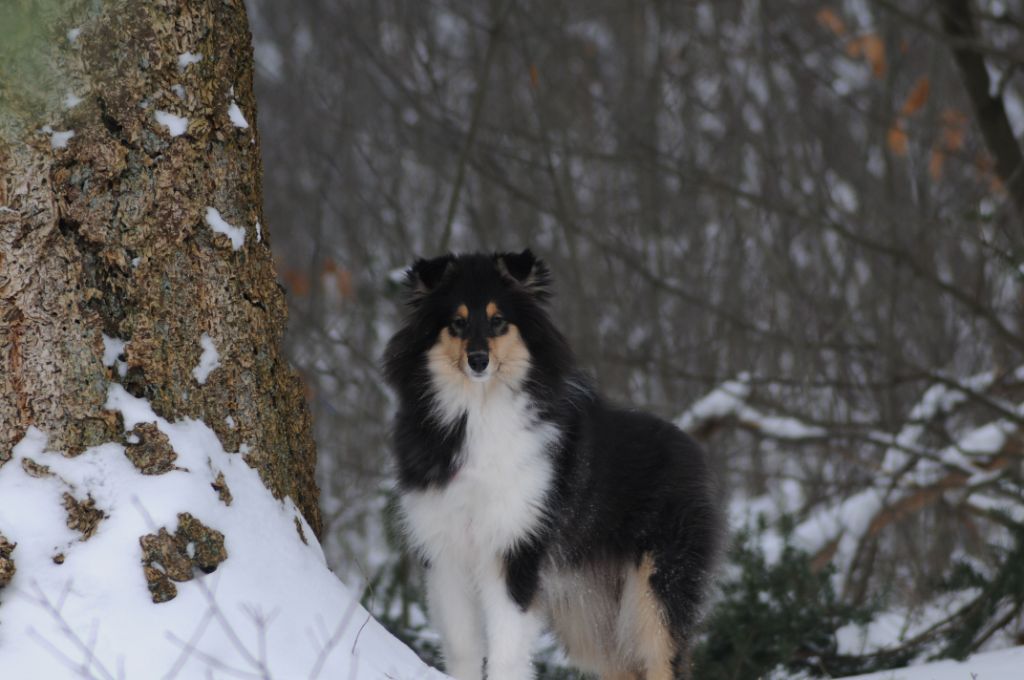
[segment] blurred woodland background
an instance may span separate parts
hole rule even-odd
[[[393,406],[379,374],[379,357],[401,311],[395,273],[418,256],[457,251],[532,248],[551,263],[558,289],[552,312],[585,365],[612,398],[676,419],[712,450],[730,493],[735,546],[698,659],[701,678],[831,676],[1024,641],[1024,438],[1024,167],[1024,2],[994,0],[670,0],[296,0],[248,0],[257,57],[258,122],[264,151],[266,215],[291,312],[289,352],[306,379],[319,447],[325,542],[331,566],[352,584],[367,583],[364,601],[385,623],[429,658],[434,641],[425,628],[415,565],[403,557],[388,513],[391,483],[388,425]],[[554,654],[544,667],[548,678],[561,674]]]

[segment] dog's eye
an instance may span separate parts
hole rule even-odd
[[[490,326],[493,333],[497,335],[504,333],[507,328],[507,321],[499,314],[494,314],[490,320]]]
[[[466,328],[467,324],[466,318],[461,317],[455,317],[450,323],[449,328],[451,333],[456,336],[460,335]]]

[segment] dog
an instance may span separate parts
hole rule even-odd
[[[428,615],[441,634],[446,671],[458,680],[521,680],[534,677],[531,648],[546,627],[554,633],[572,664],[603,679],[664,679],[688,677],[688,654],[723,544],[724,524],[721,496],[705,452],[678,428],[651,415],[611,406],[577,367],[566,339],[555,327],[546,305],[552,291],[549,268],[527,250],[517,253],[448,255],[415,262],[407,272],[408,315],[385,349],[384,372],[399,401],[393,435],[401,513],[408,541],[425,562]]]

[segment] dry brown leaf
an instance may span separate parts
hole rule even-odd
[[[941,179],[943,172],[945,158],[945,154],[940,148],[933,148],[930,158],[929,165],[929,173],[933,180],[937,182]]]
[[[853,38],[846,43],[845,50],[848,57],[855,58],[860,58],[863,54],[864,50],[862,38]]]
[[[335,274],[337,288],[343,299],[352,299],[354,296],[354,287],[352,274],[348,269],[340,268]]]
[[[963,126],[967,121],[967,115],[963,112],[957,109],[948,108],[943,111],[941,116],[944,124],[948,126]]]
[[[955,109],[945,109],[941,116],[943,125],[942,132],[942,139],[943,147],[948,151],[957,151],[963,148],[965,140],[965,132],[967,120],[967,116],[962,112]]]
[[[295,269],[290,269],[283,272],[282,277],[290,293],[297,296],[304,296],[309,294],[310,288],[309,278],[305,273]]]
[[[890,127],[887,136],[887,142],[891,152],[898,156],[906,156],[908,148],[908,138],[906,132],[900,126],[898,122]]]
[[[943,144],[946,150],[951,151],[956,151],[961,149],[964,144],[964,129],[961,127],[944,127],[942,133]]]
[[[906,116],[912,115],[921,109],[927,101],[930,93],[930,79],[926,76],[921,76],[916,82],[907,97],[900,112]]]
[[[823,7],[816,13],[816,20],[822,26],[828,29],[837,36],[843,36],[846,32],[845,24],[840,16],[835,11],[828,7]]]
[[[880,37],[870,33],[869,35],[863,36],[864,44],[863,48],[865,57],[871,65],[873,73],[875,77],[880,77],[884,75],[886,69],[885,48],[884,43]]]
[[[884,75],[886,69],[885,46],[881,38],[874,34],[867,34],[850,40],[846,45],[846,54],[852,58],[863,58],[871,65],[873,76],[878,77]]]
[[[1003,194],[1005,190],[1004,184],[996,172],[994,162],[991,156],[984,152],[980,152],[975,156],[974,163],[982,179],[987,180],[991,192],[997,194]]]
[[[533,89],[537,89],[539,86],[539,73],[537,68],[535,64],[530,64],[529,68],[530,84]]]

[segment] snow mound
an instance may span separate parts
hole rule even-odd
[[[345,586],[327,568],[321,548],[291,499],[275,500],[240,453],[227,453],[213,431],[202,421],[186,419],[173,423],[157,416],[149,404],[116,384],[109,386],[107,408],[122,415],[129,442],[142,431],[166,438],[173,451],[171,471],[158,475],[141,475],[119,441],[93,446],[74,458],[47,449],[47,435],[31,427],[0,469],[0,533],[17,545],[12,554],[17,571],[9,585],[0,591],[0,667],[3,678],[194,678],[203,677],[442,678],[374,621]],[[165,528],[173,534],[183,512],[223,535],[227,557],[210,575],[195,569],[192,580],[176,583],[177,597],[154,605],[143,570],[140,537]],[[75,509],[86,508],[89,524],[70,523],[69,496]]]

